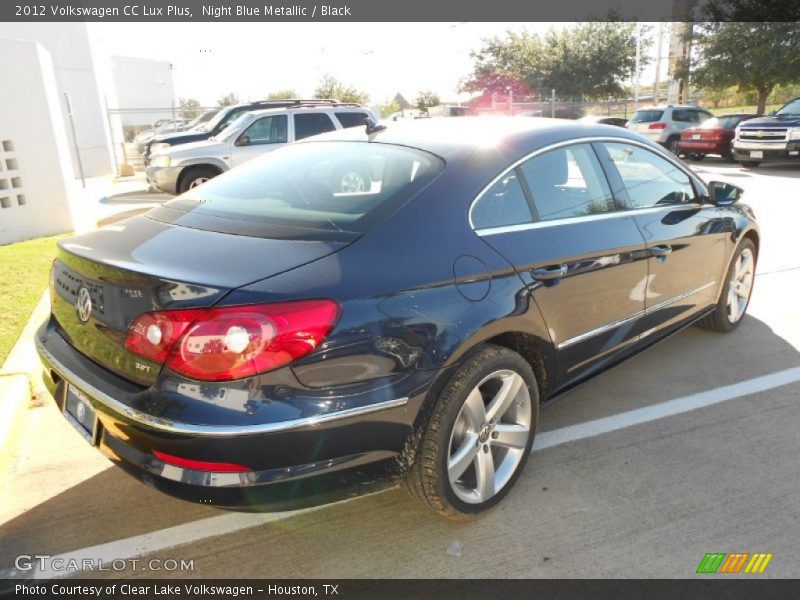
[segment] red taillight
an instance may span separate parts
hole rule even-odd
[[[245,466],[237,464],[194,460],[175,456],[155,450],[152,451],[154,456],[163,462],[172,465],[183,468],[211,472],[247,472],[252,470]]]
[[[219,381],[245,378],[286,365],[310,353],[320,345],[338,317],[338,304],[329,300],[309,300],[274,304],[239,306],[194,310],[182,310],[147,313],[137,318],[129,330],[126,346],[130,351],[165,365],[176,372],[193,379],[209,381]]]
[[[659,130],[666,129],[667,125],[666,123],[660,122],[654,122],[656,123],[651,123],[648,128],[648,129]]]

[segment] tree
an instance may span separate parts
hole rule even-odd
[[[524,95],[536,92],[547,94],[554,88],[560,97],[600,99],[623,94],[623,83],[635,77],[636,61],[636,24],[615,22],[585,22],[562,30],[551,29],[542,36],[524,31],[520,33],[508,31],[504,38],[498,37],[485,40],[483,48],[470,54],[475,61],[472,74],[462,84],[462,90]],[[647,38],[643,38],[640,68],[646,64],[648,55],[646,51],[651,41]]]
[[[271,101],[288,100],[293,99],[297,99],[299,96],[295,90],[291,89],[285,89],[279,91],[268,93],[265,100]]]
[[[697,25],[694,32],[695,56],[692,65],[693,83],[702,88],[715,89],[736,86],[741,93],[755,92],[758,112],[764,113],[768,96],[777,85],[800,82],[800,28],[796,23],[782,22],[708,22]]]
[[[401,110],[401,107],[399,103],[395,101],[393,101],[387,104],[382,104],[379,106],[381,118],[385,118]]]
[[[238,97],[235,93],[230,93],[220,98],[217,102],[220,107],[224,107],[233,105],[241,103]]]
[[[432,107],[437,106],[441,103],[438,95],[431,91],[423,91],[419,93],[416,101],[417,107],[421,111],[427,111],[428,108]]]
[[[179,98],[179,113],[182,118],[187,119],[193,119],[202,113],[202,108],[200,103],[197,99],[191,98]]]
[[[336,78],[329,74],[323,76],[314,93],[314,98],[321,99],[336,99],[342,102],[364,104],[368,101],[368,94],[359,91],[352,87],[341,82]]]

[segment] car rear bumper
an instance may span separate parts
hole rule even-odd
[[[177,194],[177,189],[178,179],[183,167],[162,167],[148,166],[146,169],[146,180],[151,186],[170,194]]]
[[[98,426],[94,440],[99,450],[127,472],[153,488],[184,500],[239,510],[287,510],[324,503],[386,487],[404,475],[408,466],[405,462],[416,416],[425,394],[376,401],[359,409],[341,409],[320,415],[241,426],[177,423],[164,416],[148,415],[113,399],[113,385],[105,386],[79,367],[82,362],[90,362],[67,344],[47,323],[36,335],[36,348],[45,367],[44,382],[60,411],[64,410],[68,384],[83,393],[97,413]],[[199,470],[165,462],[156,457],[155,450],[173,456],[249,466],[252,470],[236,472]]]
[[[726,155],[730,150],[730,143],[721,142],[696,140],[686,140],[680,139],[677,145],[678,149],[688,152],[697,153]]]

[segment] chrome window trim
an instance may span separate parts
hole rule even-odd
[[[633,314],[613,322],[604,325],[559,343],[556,347],[560,350],[569,346],[614,329],[629,322],[636,320],[648,314],[667,307],[688,297],[706,289],[711,286],[717,283],[713,281],[694,289],[639,311]],[[653,332],[651,330],[645,333],[648,335]]]
[[[680,205],[667,205],[635,209],[610,211],[606,213],[564,218],[547,221],[539,221],[528,223],[475,230],[476,234],[482,237],[505,233],[550,227],[615,218],[626,218],[632,216],[667,211],[703,208],[703,204],[694,202]]]
[[[481,190],[471,202],[468,212],[468,219],[470,227],[480,236],[539,228],[545,226],[561,225],[566,223],[597,220],[603,218],[623,217],[633,214],[642,214],[637,211],[646,211],[694,207],[704,205],[699,203],[694,203],[682,205],[666,205],[662,207],[649,207],[638,209],[616,210],[594,215],[579,216],[547,221],[534,221],[525,223],[488,228],[476,228],[472,218],[473,209],[475,205],[492,186],[523,163],[541,154],[561,147],[585,143],[602,142],[625,143],[641,147],[668,161],[689,177],[692,182],[701,184],[704,190],[706,185],[689,169],[675,157],[660,153],[649,144],[636,140],[624,137],[604,136],[590,136],[558,142],[535,150],[516,161],[509,166],[487,184]]]
[[[313,426],[333,421],[403,406],[407,404],[409,398],[405,397],[369,404],[364,406],[341,410],[325,414],[271,423],[247,425],[228,425],[222,426],[189,424],[146,414],[122,403],[76,376],[48,351],[40,340],[36,338],[36,347],[38,352],[63,379],[101,405],[140,424],[156,429],[172,433],[213,437],[232,437],[236,436],[278,432]]]

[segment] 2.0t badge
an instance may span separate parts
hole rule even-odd
[[[83,322],[88,322],[92,311],[92,302],[89,290],[85,287],[80,287],[75,305],[79,319]]]

